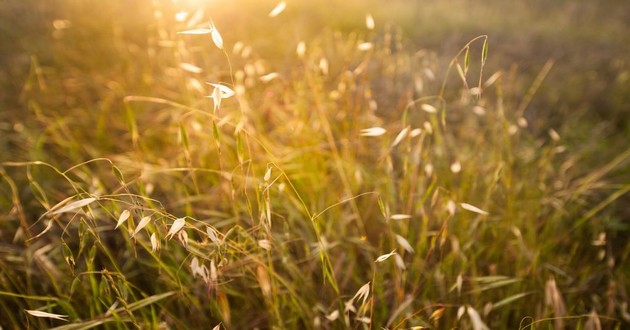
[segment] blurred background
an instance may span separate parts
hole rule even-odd
[[[29,75],[36,74],[43,78],[38,83],[58,83],[80,87],[73,97],[98,100],[103,92],[100,83],[115,82],[122,83],[121,66],[146,66],[148,44],[160,28],[155,21],[156,10],[167,23],[174,20],[173,13],[184,10],[188,12],[204,8],[204,18],[211,17],[223,35],[229,48],[238,40],[250,45],[264,59],[281,62],[293,57],[296,42],[312,40],[323,30],[336,30],[348,33],[364,27],[366,13],[371,13],[381,31],[387,27],[399,31],[408,49],[435,51],[439,60],[435,72],[443,72],[449,61],[466,42],[479,35],[488,34],[490,48],[487,75],[502,69],[515,82],[514,88],[526,91],[547,62],[553,60],[553,65],[531,105],[530,116],[555,123],[575,117],[599,123],[612,134],[627,133],[630,98],[630,59],[630,2],[621,0],[583,1],[489,1],[447,0],[443,1],[407,0],[290,1],[284,14],[274,19],[266,16],[277,2],[244,0],[234,1],[212,0],[151,1],[147,0],[116,1],[76,0],[7,0],[0,2],[0,47],[3,135],[12,134],[13,128],[6,125],[17,120],[13,115],[25,110],[24,94],[32,87],[27,82]],[[128,53],[138,54],[136,63],[128,62]],[[129,92],[138,86],[121,86],[122,90]],[[38,65],[38,72],[31,72],[35,61]]]

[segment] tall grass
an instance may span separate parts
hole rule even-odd
[[[265,32],[275,51],[270,57],[238,39],[226,22],[214,21],[225,42],[219,50],[208,35],[184,35],[177,32],[207,27],[207,13],[174,20],[177,9],[155,2],[146,40],[136,43],[114,28],[110,56],[85,60],[89,66],[62,73],[42,66],[34,56],[22,97],[31,117],[18,129],[21,152],[2,162],[0,188],[1,222],[0,323],[7,328],[218,328],[239,329],[264,328],[430,328],[452,329],[569,327],[591,329],[620,328],[630,320],[627,309],[628,244],[619,201],[628,192],[627,167],[630,151],[625,145],[613,156],[592,160],[594,146],[568,139],[577,124],[573,121],[552,128],[528,121],[528,106],[553,64],[543,67],[528,91],[512,88],[506,72],[485,72],[484,65],[492,59],[492,39],[484,35],[464,45],[446,66],[438,66],[437,53],[409,48],[400,29],[377,22],[374,30],[365,28],[346,33],[326,29],[310,40],[274,39],[275,30]],[[236,95],[218,100],[205,82],[223,85]],[[58,39],[83,40],[80,31],[59,27]],[[70,47],[63,56],[80,56]],[[88,70],[108,66],[110,72]],[[66,315],[68,321],[45,316]]]

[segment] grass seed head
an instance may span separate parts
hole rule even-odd
[[[452,216],[455,214],[456,210],[456,205],[454,201],[450,200],[449,199],[446,205],[446,208],[449,215]]]
[[[210,85],[214,87],[212,94],[208,97],[212,98],[214,107],[214,113],[216,113],[220,108],[222,98],[223,99],[232,97],[235,93],[232,89],[222,84],[208,83]]]
[[[392,252],[379,256],[375,261],[377,263],[378,263],[382,262],[386,260],[397,253],[395,251],[394,249]]]
[[[460,203],[460,205],[463,209],[476,213],[483,215],[489,215],[489,213],[473,205],[466,203]]]
[[[156,233],[153,233],[150,238],[152,250],[152,252],[155,252],[159,250],[160,246],[159,241],[157,238]]]
[[[365,324],[369,324],[371,323],[371,319],[369,317],[363,316],[359,316],[354,319],[357,321]]]
[[[207,233],[209,238],[212,242],[218,246],[222,245],[221,244],[221,241],[219,240],[216,232],[215,229],[214,229],[210,227],[206,227],[206,233]]]
[[[392,220],[404,220],[409,219],[413,216],[406,214],[394,214],[389,218]]]
[[[426,134],[432,135],[433,133],[433,127],[429,121],[425,121],[423,124],[424,130],[428,133]]]
[[[151,216],[147,216],[142,218],[135,229],[135,230],[131,237],[133,237],[138,234],[141,230],[149,224],[151,220]]]
[[[33,316],[41,318],[48,318],[55,319],[63,321],[68,321],[68,315],[55,314],[36,310],[25,310],[27,313]]]
[[[169,239],[170,239],[176,234],[185,226],[186,222],[185,223],[185,218],[178,218],[180,219],[176,219],[169,230],[166,237]]]
[[[304,58],[306,50],[306,45],[304,41],[300,41],[297,46],[296,49],[296,53],[299,59],[300,57],[300,59]]]
[[[561,137],[560,136],[557,131],[553,129],[549,129],[549,136],[550,136],[552,140],[556,142],[560,140]]]
[[[430,80],[435,80],[436,78],[434,73],[430,68],[426,68],[425,67],[424,72],[425,77],[429,79]]]
[[[557,286],[554,278],[550,277],[547,281],[545,285],[545,304],[551,308],[555,317],[555,327],[558,329],[563,329],[564,323],[562,317],[566,316],[567,312],[566,306],[563,298]]]
[[[74,211],[90,204],[97,200],[96,198],[87,198],[72,202],[50,213],[51,215],[55,215],[69,212]]]
[[[285,1],[282,1],[276,5],[270,12],[268,15],[268,16],[272,18],[277,16],[285,10],[287,5]]]
[[[351,299],[349,300],[344,302],[344,313],[348,313],[351,312],[356,313],[356,308],[354,307],[353,300],[355,299]]]
[[[337,320],[339,318],[340,314],[339,310],[335,310],[325,316],[325,318],[332,322],[333,321]]]
[[[233,45],[232,49],[232,53],[235,55],[240,55],[243,50],[245,46],[243,42],[242,41],[238,41]]]
[[[457,289],[458,295],[461,295],[461,292],[463,284],[463,277],[460,273],[457,277],[456,281],[456,285],[455,285]],[[458,316],[458,320],[460,318],[461,316]]]
[[[406,251],[410,253],[415,253],[415,251],[409,242],[403,237],[399,235],[396,235],[396,240],[401,247]]]
[[[176,21],[182,23],[180,22],[185,22],[189,15],[189,13],[185,11],[178,11],[174,16],[174,17]]]
[[[362,301],[361,305],[365,304],[370,292],[370,282],[369,282],[365,284],[356,292],[356,293],[352,299],[353,300],[357,300],[357,301],[362,299]]]
[[[223,40],[218,30],[212,21],[210,21],[210,27],[212,40],[216,47],[222,50],[223,48]]]
[[[209,29],[191,29],[193,30],[188,30],[177,32],[179,34],[198,35],[207,34],[211,34],[213,30]]]
[[[210,280],[215,283],[218,281],[217,267],[216,266],[214,259],[212,259],[210,263]]]
[[[456,174],[460,172],[462,168],[461,165],[462,164],[458,161],[455,161],[455,162],[451,164],[450,169],[452,173]]]
[[[475,115],[480,116],[484,116],[486,113],[486,109],[484,107],[480,106],[476,105],[478,106],[474,106],[472,110]]]
[[[263,179],[266,183],[267,182],[270,180],[271,176],[272,169],[273,168],[269,167],[266,172]]]
[[[263,239],[264,240],[259,240],[258,243],[259,247],[260,247],[268,251],[272,250],[271,249],[271,242],[269,240]]]
[[[382,135],[386,133],[387,132],[386,129],[385,129],[381,127],[373,127],[369,128],[363,129],[361,131],[361,136],[372,137],[377,137]]]
[[[329,71],[329,65],[328,61],[325,57],[321,57],[319,62],[318,66],[323,75],[328,75]]]
[[[421,107],[421,109],[428,113],[434,114],[437,113],[437,109],[432,105],[428,104],[422,104]]]
[[[409,134],[410,137],[413,138],[418,136],[422,133],[422,129],[418,128],[416,128],[412,130],[411,131]]]
[[[479,314],[475,309],[470,306],[466,306],[466,311],[471,321],[474,330],[489,330],[488,326],[483,322]]]
[[[424,169],[426,176],[430,176],[429,177],[433,175],[434,169],[433,165],[429,163],[424,166]]]
[[[363,51],[367,51],[372,49],[373,48],[373,44],[370,42],[361,42],[357,47],[358,50]]]
[[[460,306],[457,311],[457,320],[460,320],[463,315],[465,314],[466,310],[466,306]]]
[[[199,73],[203,72],[203,69],[199,67],[189,63],[180,63],[179,66],[182,69],[191,73]]]
[[[269,277],[268,271],[267,270],[264,266],[260,265],[258,265],[256,271],[259,284],[264,297],[270,297],[271,295],[271,283]]]
[[[267,83],[279,77],[281,75],[275,72],[272,72],[259,77],[260,81]]]
[[[188,244],[188,235],[186,231],[182,230],[177,233],[178,238],[185,248]]]
[[[366,15],[366,20],[365,18],[366,28],[369,30],[374,30],[375,26],[375,22],[373,16],[369,13],[367,14]]]
[[[394,260],[397,267],[401,270],[406,270],[406,266],[403,259],[399,254],[395,254],[394,256]]]
[[[394,147],[400,143],[408,134],[410,129],[409,127],[405,127],[396,137],[394,140],[393,144],[392,142],[392,147]]]
[[[115,227],[116,230],[120,225],[122,225],[128,218],[129,220],[130,215],[130,211],[128,210],[124,210],[120,215],[117,223]]]
[[[191,267],[191,272],[193,276],[200,275],[200,267],[199,260],[196,256],[191,260],[190,269]]]

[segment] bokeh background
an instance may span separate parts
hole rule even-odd
[[[365,13],[371,13],[382,28],[387,24],[400,31],[409,49],[435,51],[440,61],[436,66],[442,68],[465,43],[479,35],[488,34],[491,50],[487,68],[488,73],[503,70],[519,81],[515,88],[527,89],[546,62],[551,60],[554,64],[530,111],[549,121],[586,116],[583,120],[595,120],[614,127],[616,131],[627,131],[628,85],[628,67],[630,7],[626,1],[610,0],[593,2],[559,1],[485,1],[481,3],[470,1],[361,1],[298,1],[290,4],[283,18],[275,20],[268,19],[267,14],[275,5],[272,1],[183,1],[161,5],[166,12],[206,8],[205,16],[213,18],[227,41],[239,40],[251,45],[265,58],[282,61],[294,53],[294,44],[301,40],[309,40],[325,29],[349,32],[363,26]],[[63,1],[7,0],[1,4],[1,44],[3,103],[14,109],[25,107],[19,101],[34,57],[54,77],[80,72],[97,79],[107,77],[116,81],[117,68],[128,65],[125,52],[131,47],[138,47],[138,52],[146,48],[151,36],[159,27],[155,24],[153,5],[148,1]],[[89,91],[90,82],[74,77],[86,85],[86,95],[99,93],[100,88]],[[140,60],[138,66],[147,64]]]

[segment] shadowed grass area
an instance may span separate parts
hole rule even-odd
[[[3,96],[0,183],[0,325],[9,328],[59,328],[260,329],[419,328],[451,329],[622,328],[628,323],[628,192],[630,188],[627,137],[628,64],[624,57],[623,36],[601,37],[622,24],[624,6],[591,34],[577,27],[580,17],[600,17],[602,8],[593,5],[543,4],[530,8],[518,3],[513,22],[499,15],[505,4],[477,6],[464,0],[441,4],[395,1],[388,5],[350,1],[331,11],[332,2],[289,4],[277,17],[268,17],[276,2],[209,3],[154,1],[107,2],[66,0],[51,2],[3,2],[2,32],[15,46],[2,45],[3,84],[11,95]],[[604,45],[576,66],[572,51],[550,45],[554,39],[576,49],[598,37]],[[540,12],[549,12],[552,19],[533,19]],[[520,26],[523,40],[511,41]],[[549,38],[538,44],[528,39]]]

